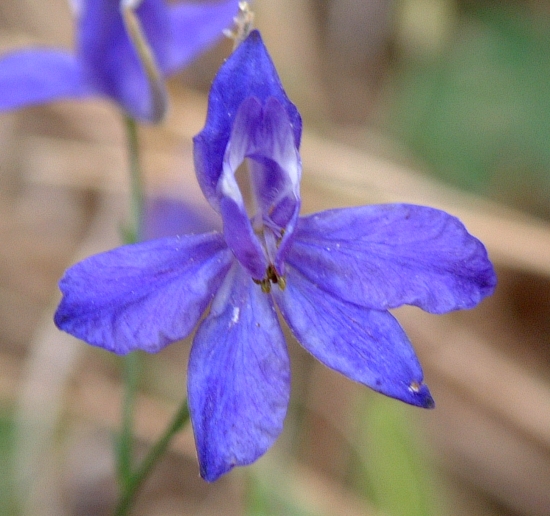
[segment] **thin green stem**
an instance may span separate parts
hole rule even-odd
[[[185,425],[189,419],[189,411],[186,399],[181,405],[178,411],[160,439],[154,445],[136,471],[130,478],[120,499],[115,511],[115,516],[124,516],[128,514],[140,488],[159,458],[165,453],[172,439]]]
[[[133,431],[134,408],[140,368],[140,356],[134,352],[123,357],[123,374],[124,394],[122,414],[122,426],[117,449],[117,471],[120,488],[123,492],[130,481],[132,470]],[[143,205],[143,191],[140,161],[137,122],[126,114],[124,118],[126,133],[130,180],[130,219],[124,232],[124,243],[133,243],[138,241],[141,233]]]
[[[125,239],[126,243],[132,243],[140,240],[142,227],[144,196],[143,183],[140,162],[138,131],[137,123],[134,119],[126,115],[125,122],[128,151],[130,179],[130,219]]]
[[[187,400],[183,402],[178,411],[160,439],[155,443],[145,458],[134,471],[132,459],[133,453],[133,439],[134,409],[140,372],[141,356],[134,351],[124,357],[123,379],[124,383],[124,394],[122,418],[122,427],[117,449],[117,471],[121,494],[116,510],[116,516],[122,516],[128,514],[138,491],[158,460],[167,449],[174,435],[182,429],[189,419]],[[137,121],[125,115],[125,124],[128,150],[130,179],[130,219],[125,232],[125,243],[133,243],[139,241],[142,233],[143,211],[143,204],[144,196],[140,163]]]
[[[122,422],[118,445],[117,470],[120,488],[123,492],[125,490],[130,481],[132,470],[134,409],[141,362],[139,353],[133,352],[123,357],[123,377],[124,393],[122,413]]]

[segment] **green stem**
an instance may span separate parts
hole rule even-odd
[[[140,160],[138,134],[138,129],[136,121],[132,118],[126,115],[125,122],[128,151],[130,179],[130,221],[125,239],[126,243],[133,243],[139,241],[141,236],[144,198],[142,174],[140,164]]]
[[[183,402],[174,418],[161,437],[153,446],[145,458],[134,471],[132,462],[134,410],[140,370],[141,356],[135,351],[124,356],[124,370],[123,374],[124,388],[124,393],[121,434],[117,450],[117,471],[121,494],[116,510],[116,516],[122,516],[128,514],[139,489],[159,459],[167,449],[174,435],[182,429],[189,419],[187,400]],[[125,243],[131,243],[139,241],[142,233],[143,209],[143,203],[144,197],[139,155],[139,148],[137,124],[131,117],[125,116],[125,124],[128,148],[130,179],[130,208],[131,216],[125,232]]]
[[[115,516],[123,516],[128,514],[137,493],[139,489],[157,461],[164,453],[167,449],[172,439],[185,425],[189,419],[189,411],[186,399],[181,405],[170,424],[166,429],[164,433],[151,449],[134,474],[130,478],[120,499],[115,511]]]
[[[124,395],[122,411],[122,423],[121,432],[118,445],[117,470],[120,488],[124,491],[130,480],[132,469],[133,429],[133,417],[140,367],[140,357],[138,353],[133,352],[123,357],[123,375]]]
[[[122,427],[117,449],[117,471],[120,488],[124,491],[130,480],[132,469],[133,430],[133,415],[140,368],[140,356],[134,352],[123,357],[123,374],[124,394],[122,414]],[[130,180],[130,219],[124,233],[124,243],[133,243],[138,241],[141,233],[143,205],[143,196],[142,177],[140,163],[138,135],[137,122],[126,114],[124,118],[126,132]]]

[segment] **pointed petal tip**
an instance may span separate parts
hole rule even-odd
[[[435,403],[434,399],[431,396],[427,396],[425,399],[425,404],[424,402],[423,408],[428,409],[434,409],[435,407]]]
[[[430,392],[428,387],[424,383],[412,382],[408,389],[412,395],[412,399],[405,401],[419,407],[427,409],[431,409],[435,408],[435,402]]]
[[[258,29],[253,29],[250,33],[247,39],[248,39],[252,42],[262,42],[263,44],[263,40],[261,35]]]
[[[209,483],[212,483],[216,481],[222,476],[231,471],[235,466],[235,464],[224,465],[223,468],[216,464],[210,465],[200,463],[200,475],[202,479]]]

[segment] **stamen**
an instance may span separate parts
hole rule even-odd
[[[273,265],[271,264],[267,267],[266,273],[267,279],[269,279],[274,284],[278,283],[278,276],[276,271]]]
[[[266,276],[262,280],[258,280],[253,278],[253,282],[261,286],[262,292],[267,293],[271,293],[271,284],[277,284],[281,290],[285,290],[286,286],[286,279],[278,273],[273,264],[270,264],[266,270]]]
[[[261,288],[262,292],[267,294],[271,292],[271,284],[269,279],[267,278],[261,279],[263,280],[258,280],[253,278],[253,282],[261,286]]]

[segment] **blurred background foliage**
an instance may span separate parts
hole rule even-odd
[[[451,20],[437,20],[451,29],[436,48],[417,46],[412,51],[402,39],[400,58],[392,73],[388,108],[383,119],[389,131],[405,144],[436,175],[452,184],[499,200],[545,217],[550,217],[550,22],[545,12],[532,9],[524,2],[492,2],[465,2],[443,12],[451,15]]]
[[[417,348],[438,408],[425,413],[373,394],[319,365],[292,342],[293,392],[285,430],[273,450],[253,466],[232,472],[213,486],[198,479],[191,433],[186,431],[146,485],[134,514],[152,515],[411,516],[548,516],[550,504],[550,300],[549,240],[550,189],[550,2],[543,0],[255,0],[256,19],[288,92],[304,116],[304,210],[393,199],[397,192],[423,192],[438,207],[448,201],[476,229],[496,239],[488,246],[497,261],[500,284],[496,295],[474,311],[437,318],[407,311],[398,314]],[[80,103],[65,102],[0,116],[0,515],[108,515],[116,496],[111,452],[119,421],[120,373],[116,358],[68,338],[52,327],[51,316],[58,296],[56,284],[64,268],[81,256],[117,245],[125,208],[125,154],[121,124],[114,107],[95,101]],[[190,139],[202,126],[209,82],[232,46],[225,40],[171,82],[172,110],[164,127],[141,129],[148,189],[156,196],[151,205],[150,232],[172,232],[190,219],[176,207],[183,199],[196,214],[196,228],[213,224],[193,180]],[[137,417],[139,452],[149,446],[183,394],[189,341],[145,359]],[[71,46],[70,12],[66,0],[49,0],[47,17],[36,1],[0,2],[0,49],[32,44]],[[443,187],[441,183],[478,195],[474,198]],[[486,198],[499,203],[486,208]]]

